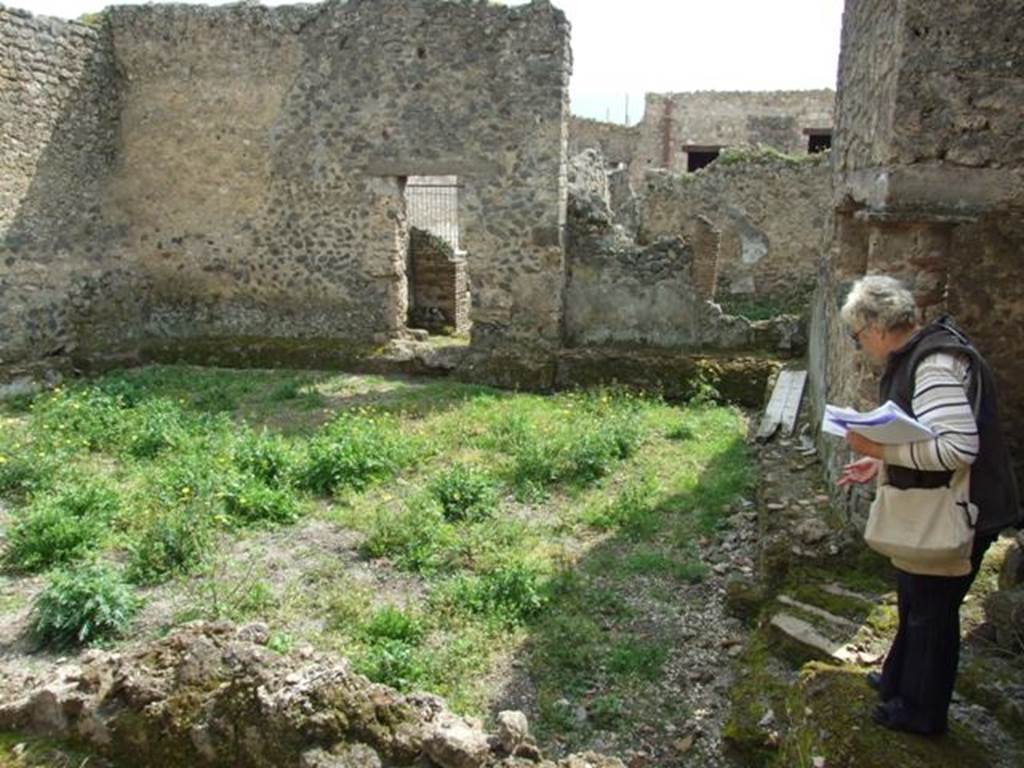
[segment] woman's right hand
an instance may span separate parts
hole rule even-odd
[[[863,458],[845,465],[841,474],[837,481],[837,486],[843,486],[855,483],[859,484],[868,482],[875,478],[882,463],[880,460],[870,457],[863,457]]]

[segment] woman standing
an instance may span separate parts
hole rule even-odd
[[[876,480],[900,488],[941,488],[969,478],[969,497],[979,510],[970,561],[955,561],[938,567],[896,559],[899,626],[881,673],[869,673],[867,682],[879,692],[882,702],[871,715],[876,722],[888,728],[926,734],[944,733],[958,665],[960,641],[959,608],[978,571],[985,552],[1003,528],[1021,523],[1016,483],[998,419],[994,381],[989,367],[967,338],[945,317],[921,328],[916,321],[916,306],[912,295],[897,279],[869,275],[853,285],[840,314],[857,348],[882,369],[879,403],[890,400],[931,429],[936,437],[925,441],[883,446],[851,431],[846,438],[852,450],[863,457],[847,465],[838,481],[840,485]]]

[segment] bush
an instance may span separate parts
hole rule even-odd
[[[125,441],[127,453],[135,458],[150,459],[169,449],[181,445],[189,435],[181,410],[175,403],[162,398],[149,401],[141,405],[133,412],[131,421],[126,430]]]
[[[89,564],[70,570],[59,570],[50,575],[46,586],[35,599],[30,620],[31,633],[41,645],[58,649],[93,643],[123,634],[142,604],[118,573],[100,564]]]
[[[239,470],[253,477],[271,488],[287,485],[294,471],[294,454],[288,443],[283,438],[262,433],[258,435],[247,431],[238,441],[234,448],[234,463]]]
[[[212,521],[204,515],[204,511],[195,505],[187,505],[180,508],[165,511],[151,520],[138,538],[129,545],[130,557],[128,575],[131,581],[140,584],[153,584],[158,583],[173,575],[189,573],[200,566],[210,551],[213,531]]]
[[[9,567],[28,572],[35,572],[80,559],[100,545],[110,521],[121,508],[121,501],[115,489],[103,482],[91,479],[69,478],[59,483],[50,491],[37,495],[10,529],[4,560]]]
[[[373,483],[393,476],[413,457],[413,451],[405,441],[393,419],[381,416],[365,416],[344,414],[310,441],[306,460],[299,473],[299,482],[302,487],[316,493],[329,494],[343,488],[362,490]]]
[[[362,547],[365,554],[372,558],[391,557],[399,568],[419,572],[425,572],[437,570],[447,565],[452,557],[451,549],[455,542],[454,534],[437,505],[428,500],[415,499],[399,510],[380,509]]]
[[[442,594],[441,601],[451,610],[490,618],[507,625],[520,625],[540,614],[550,600],[549,591],[542,582],[541,575],[536,568],[522,561],[512,560],[480,575],[461,575],[449,582]]]
[[[56,471],[52,456],[47,454],[32,455],[0,449],[0,496],[22,496],[38,490],[48,484],[50,478]]]
[[[435,499],[440,503],[445,519],[451,522],[462,520],[478,521],[491,516],[497,508],[498,498],[497,483],[489,473],[463,464],[456,465],[438,475],[428,489]]]
[[[425,629],[421,621],[415,616],[411,615],[400,609],[389,605],[378,609],[362,628],[362,635],[367,641],[372,643],[383,640],[391,640],[400,641],[410,645],[418,645],[425,635]]]
[[[133,408],[143,402],[146,398],[145,388],[137,378],[130,378],[123,374],[111,373],[93,385],[95,390],[113,399],[123,408]]]
[[[357,670],[373,681],[390,686],[400,691],[410,691],[427,677],[427,670],[415,647],[401,640],[386,640],[378,644],[372,645],[355,661]]]
[[[248,478],[239,481],[224,492],[225,511],[234,522],[243,525],[264,523],[275,524],[287,524],[296,521],[300,514],[299,502],[293,491],[287,488],[272,488],[255,479]]]
[[[42,571],[54,566],[79,560],[95,548],[103,530],[99,521],[90,517],[77,517],[52,502],[32,506],[11,526],[4,555],[5,565],[16,570],[31,573]]]
[[[91,386],[64,391],[58,387],[47,396],[37,398],[32,407],[32,427],[42,443],[58,448],[71,448],[95,451],[106,450],[117,444],[124,425],[124,414],[123,405],[117,396],[108,394],[98,387]]]

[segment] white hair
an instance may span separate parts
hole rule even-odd
[[[894,278],[882,275],[868,275],[856,281],[849,292],[840,313],[843,321],[848,328],[859,330],[872,325],[882,331],[914,326],[916,318],[916,303],[912,294],[903,283]]]

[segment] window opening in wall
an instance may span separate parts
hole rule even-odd
[[[460,187],[457,176],[408,176],[405,188],[407,218],[410,230],[407,274],[409,282],[409,299],[408,326],[440,334],[466,334],[469,329],[469,284],[466,253],[461,247],[458,213],[458,196]]]
[[[805,129],[804,132],[808,137],[808,153],[813,154],[825,151],[831,148],[832,137],[832,133],[831,129]]]
[[[707,166],[717,159],[721,151],[722,147],[718,146],[688,146],[684,148],[687,155],[687,171],[692,173]]]

